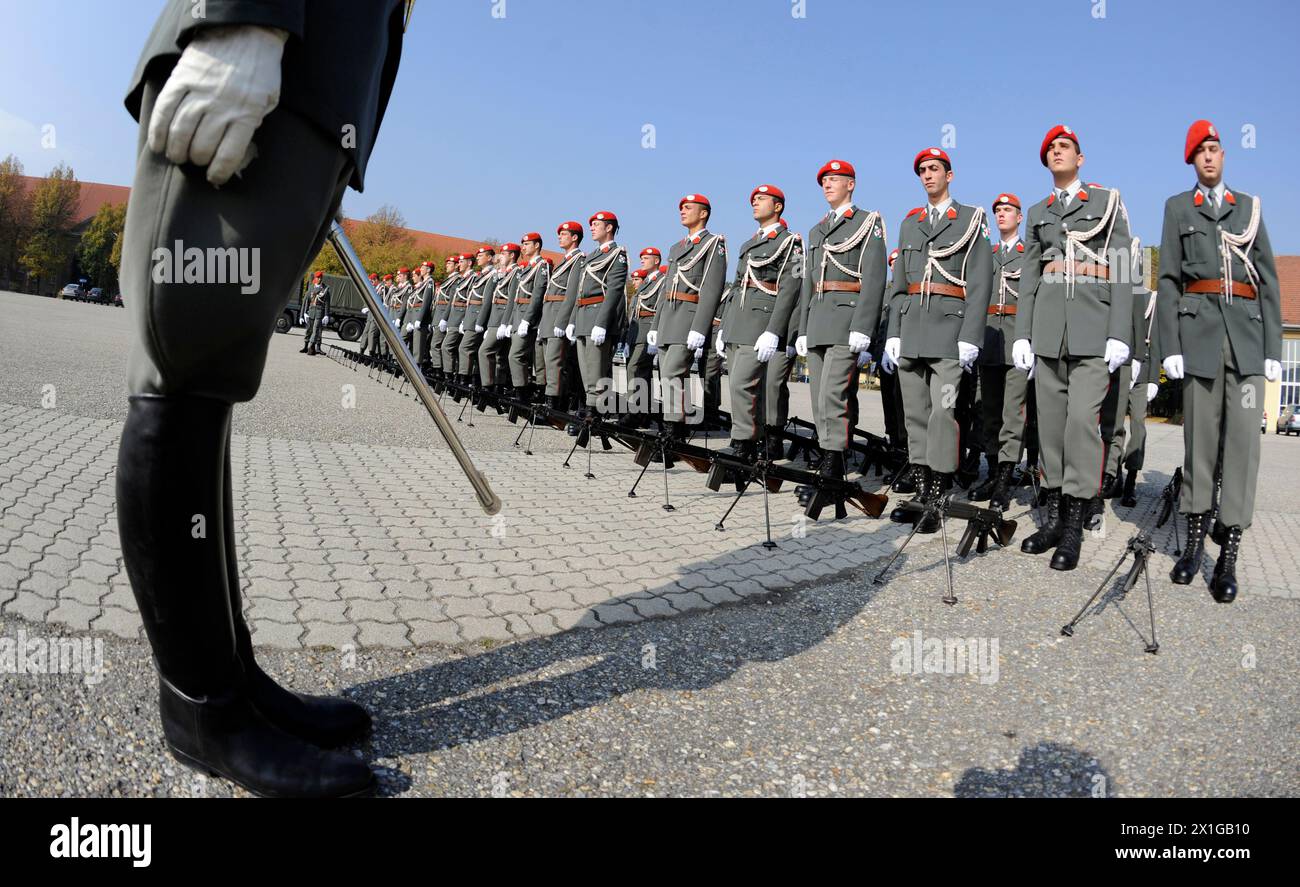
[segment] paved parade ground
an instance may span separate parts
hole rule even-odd
[[[639,470],[626,449],[594,450],[590,480],[583,450],[562,468],[572,437],[538,428],[529,457],[513,443],[520,428],[490,410],[455,426],[505,506],[489,518],[415,399],[329,358],[300,355],[301,331],[273,337],[260,396],[234,410],[233,458],[235,518],[247,618],[265,668],[298,690],[347,693],[376,714],[376,734],[356,750],[379,768],[384,794],[531,795],[1294,795],[1300,788],[1297,746],[1300,512],[1295,483],[1300,441],[1264,435],[1256,516],[1242,546],[1239,600],[1216,605],[1204,584],[1171,585],[1172,524],[1156,532],[1151,572],[1160,654],[1146,654],[1138,632],[1150,635],[1144,584],[1122,601],[1108,595],[1070,639],[1058,632],[1112,570],[1138,526],[1153,526],[1158,495],[1181,458],[1181,428],[1152,423],[1137,507],[1109,506],[1102,531],[1086,536],[1079,570],[1059,574],[1018,548],[1034,525],[1026,490],[1008,514],[1020,524],[1012,546],[955,563],[956,606],[944,606],[943,539],[916,536],[883,585],[871,580],[903,541],[905,528],[851,511],[847,521],[806,522],[789,491],[768,499],[775,550],[763,549],[764,498],[746,493],[719,532],[713,527],[735,495],[711,492],[688,466],[648,472],[630,499]],[[32,674],[21,656],[0,657],[0,794],[229,795],[231,785],[188,772],[163,751],[148,647],[122,565],[114,507],[114,469],[125,406],[126,310],[0,292],[0,642],[13,650],[62,638],[84,642],[83,674]],[[861,392],[862,426],[882,430],[878,393]],[[806,386],[791,385],[792,412],[810,418]],[[1206,578],[1218,547],[1207,542]]]

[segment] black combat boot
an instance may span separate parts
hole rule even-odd
[[[341,746],[362,738],[370,731],[372,723],[369,713],[360,704],[338,697],[309,696],[283,688],[264,672],[256,662],[250,632],[244,619],[236,548],[229,444],[227,440],[225,463],[225,477],[223,501],[226,572],[237,654],[245,676],[245,690],[257,711],[275,726],[296,737],[325,748]]]
[[[324,797],[367,795],[374,792],[375,778],[365,763],[348,754],[325,751],[283,730],[259,712],[248,689],[249,680],[240,661],[227,578],[224,505],[225,450],[232,406],[222,401],[198,397],[132,395],[120,445],[116,478],[118,522],[124,562],[159,672],[159,707],[166,746],[179,761],[201,771],[226,777],[258,795]]]
[[[1118,493],[1116,484],[1117,478],[1115,474],[1108,472],[1104,473],[1102,483],[1099,492],[1100,497],[1104,499],[1115,498]]]
[[[766,447],[765,458],[769,461],[776,461],[786,458],[785,447],[781,426],[767,426],[765,430],[766,434]]]
[[[893,484],[892,492],[901,495],[914,494],[917,490],[917,468],[919,467],[909,463],[898,476],[897,481]]]
[[[943,496],[952,490],[955,476],[951,473],[932,473],[928,485],[925,500],[928,504],[937,505]],[[931,534],[940,530],[941,518],[936,510],[923,515],[915,531],[919,534]]]
[[[1187,585],[1200,574],[1204,551],[1204,543],[1209,521],[1209,513],[1189,513],[1187,517],[1187,538],[1182,555],[1171,570],[1170,579],[1176,584]]]
[[[1234,600],[1238,590],[1235,569],[1244,530],[1239,526],[1232,525],[1228,527],[1219,557],[1216,562],[1210,586],[1214,599],[1221,603],[1230,603]]]
[[[1060,507],[1062,512],[1060,520],[1063,530],[1050,563],[1051,570],[1068,571],[1076,568],[1081,551],[1085,505],[1089,501],[1072,496],[1062,495]]]
[[[970,488],[966,497],[971,501],[989,501],[998,483],[998,467],[994,456],[986,456],[987,476],[983,482]]]
[[[305,340],[304,345],[300,350],[299,353],[305,354],[309,352],[309,343]]]
[[[926,499],[931,475],[930,469],[926,466],[918,465],[913,465],[910,473],[912,482],[910,486],[913,492],[911,502],[921,502]],[[890,514],[890,521],[901,523],[914,523],[919,517],[918,513],[898,505]],[[895,484],[894,490],[898,490],[898,484]]]
[[[1012,462],[1000,462],[998,466],[994,486],[989,498],[991,507],[1006,509],[1010,504],[1014,487],[1013,477],[1016,465]]]
[[[1221,547],[1224,545],[1228,537],[1228,528],[1220,521],[1217,508],[1211,512],[1213,519],[1209,533],[1211,540]]]
[[[1062,496],[1060,488],[1045,490],[1047,514],[1047,520],[1040,529],[1022,541],[1021,551],[1029,554],[1040,554],[1052,549],[1060,543],[1063,531],[1062,512]]]
[[[1135,490],[1137,479],[1137,469],[1130,469],[1126,475],[1122,490],[1121,505],[1125,507],[1133,507],[1137,505]]]

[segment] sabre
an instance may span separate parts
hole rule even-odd
[[[501,501],[491,488],[485,476],[477,469],[416,365],[412,356],[391,324],[386,321],[378,322],[383,314],[363,266],[339,223],[335,220],[331,222],[329,239],[349,276],[377,320],[376,324],[403,372],[434,421],[456,460],[468,478],[483,509],[489,516],[500,512]]]

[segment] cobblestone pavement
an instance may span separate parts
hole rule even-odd
[[[511,445],[519,429],[494,414],[474,416],[465,443],[506,504],[498,518],[487,518],[416,402],[329,359],[300,356],[297,334],[273,337],[262,395],[236,409],[233,448],[235,517],[246,610],[260,651],[298,686],[349,690],[390,717],[366,753],[388,770],[390,793],[770,793],[810,786],[809,793],[1087,793],[1101,767],[1132,793],[1295,793],[1296,694],[1293,685],[1299,514],[1294,504],[1294,440],[1264,437],[1256,525],[1246,534],[1240,570],[1244,591],[1231,608],[1214,605],[1204,587],[1168,584],[1172,525],[1156,533],[1152,570],[1164,648],[1155,660],[1132,655],[1136,639],[1120,615],[1145,632],[1145,598],[1122,606],[1107,597],[1073,656],[1058,648],[1057,630],[1118,561],[1138,523],[1146,525],[1181,448],[1180,429],[1152,423],[1139,506],[1108,509],[1104,531],[1087,538],[1080,570],[1062,576],[1017,549],[1033,525],[1026,493],[1009,515],[1020,522],[1015,546],[955,565],[958,607],[936,604],[944,583],[940,537],[915,538],[884,586],[869,580],[905,538],[901,527],[856,515],[845,521],[803,522],[789,492],[770,497],[774,552],[763,549],[764,509],[760,495],[743,496],[721,533],[713,526],[734,496],[706,490],[702,476],[683,466],[666,474],[674,512],[663,511],[664,472],[648,472],[632,500],[625,495],[639,472],[626,450],[594,451],[590,481],[583,453],[562,469],[570,437],[538,430],[532,458]],[[158,756],[149,714],[147,649],[119,553],[112,484],[124,399],[125,311],[0,293],[0,339],[0,640],[22,633],[103,639],[117,665],[108,683],[117,719],[148,752],[115,784],[110,761],[60,783],[37,765],[55,752],[13,750],[0,757],[0,792],[163,793],[175,765]],[[1002,640],[1003,670],[1034,662],[1029,674],[1000,685],[1010,696],[891,678],[890,642],[914,630]],[[45,730],[67,718],[74,737],[127,752],[112,726],[91,719],[65,681],[39,692],[6,674],[5,727]],[[995,709],[1013,738],[944,742],[884,724],[916,708],[961,734],[945,704],[971,718]],[[741,747],[769,745],[767,767],[730,771],[703,752],[710,717],[730,724]],[[589,762],[620,759],[609,771],[509,761],[525,745],[540,762],[577,741]],[[853,673],[882,693],[879,710],[843,714],[841,703],[862,689]],[[680,674],[645,677],[644,650],[666,645]],[[836,724],[876,750],[836,757]],[[1215,761],[1239,728],[1252,731],[1254,745]],[[862,393],[863,424],[879,428],[878,395]],[[1091,733],[1071,725],[1072,707],[1091,723],[1128,717]],[[1119,754],[1121,744],[1149,741],[1138,725],[1159,735],[1145,752]],[[805,386],[793,386],[794,412],[807,415]],[[1063,706],[1043,722],[1044,698]],[[661,733],[674,724],[685,750]],[[804,724],[770,722],[780,710]]]

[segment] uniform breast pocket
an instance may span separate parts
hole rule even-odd
[[[904,267],[909,274],[921,274],[923,262],[921,251],[916,247],[911,245],[903,246]]]
[[[949,297],[944,297],[942,309],[946,316],[963,317],[965,313],[965,304],[963,300]]]
[[[1180,238],[1184,260],[1190,263],[1207,263],[1212,261],[1213,257],[1209,240],[1209,233],[1192,228],[1180,233]]]
[[[1184,295],[1180,299],[1178,312],[1180,317],[1185,316],[1192,317],[1198,315],[1202,301],[1201,297],[1195,296],[1188,296]]]

